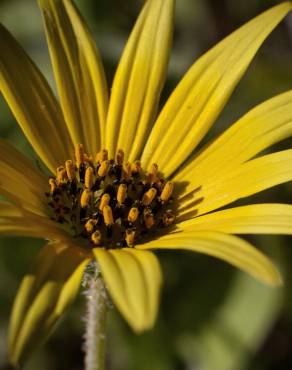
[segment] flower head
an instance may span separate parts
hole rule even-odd
[[[9,33],[1,25],[1,90],[24,133],[50,173],[46,176],[32,165],[25,157],[4,140],[0,142],[0,193],[8,199],[1,202],[0,219],[0,233],[42,237],[50,240],[37,257],[33,271],[23,279],[14,306],[10,325],[9,346],[11,361],[16,364],[22,361],[36,343],[45,337],[76,296],[85,266],[96,258],[113,303],[136,332],[151,328],[155,321],[162,278],[158,260],[151,249],[185,249],[211,255],[226,261],[269,284],[275,285],[281,282],[280,275],[270,260],[249,243],[234,235],[250,233],[275,233],[292,234],[292,206],[283,204],[256,204],[215,211],[235,201],[292,179],[292,149],[253,158],[265,149],[292,134],[292,91],[281,94],[253,109],[198,154],[195,149],[215,121],[263,41],[292,7],[289,2],[276,6],[244,25],[205,54],[192,66],[172,93],[160,114],[156,117],[160,93],[165,79],[172,35],[174,0],[147,0],[124,50],[113,83],[110,98],[100,57],[89,31],[71,0],[39,0],[44,19],[53,68],[60,99],[59,103],[41,73]]]

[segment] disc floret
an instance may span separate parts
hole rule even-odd
[[[108,151],[104,148],[94,158],[86,154],[82,144],[78,144],[75,149],[75,164],[70,158],[66,161],[64,166],[58,166],[56,176],[49,179],[48,203],[52,211],[52,219],[61,224],[75,237],[79,237],[88,242],[87,246],[100,246],[108,248],[114,248],[131,247],[144,238],[154,236],[155,230],[169,226],[175,221],[175,216],[171,207],[173,200],[172,196],[174,187],[173,183],[164,179],[159,172],[157,164],[153,164],[148,172],[143,171],[140,161],[124,163],[124,152],[120,148],[117,152],[115,160],[108,158]]]

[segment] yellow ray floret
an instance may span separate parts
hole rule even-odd
[[[96,152],[103,143],[103,139],[108,100],[108,95],[106,82],[102,63],[93,38],[88,29],[71,0],[39,0],[40,7],[43,14],[46,30],[47,39],[56,81],[60,97],[62,109],[69,132],[74,144],[80,143],[84,143],[87,151]]]
[[[191,153],[207,132],[223,108],[236,85],[244,73],[258,49],[269,34],[291,9],[291,3],[286,2],[267,11],[250,21],[226,38],[203,56],[194,64],[183,78],[168,100],[157,120],[144,149],[142,160],[143,166],[148,167],[152,161],[159,163],[166,177],[175,171]]]
[[[280,274],[271,261],[249,243],[235,236],[213,231],[185,231],[167,235],[157,240],[144,244],[138,246],[139,249],[176,249],[193,251],[213,256],[223,260],[248,273],[265,283],[271,285],[280,285],[282,281]]]
[[[59,105],[52,92],[47,82],[39,70],[9,33],[1,24],[0,26],[1,61],[0,66],[0,89],[18,122],[29,141],[48,168],[53,172],[63,158],[64,162],[72,149],[72,145]]]
[[[112,157],[118,148],[122,147],[128,160],[133,161],[138,157],[155,116],[159,100],[160,93],[165,79],[172,37],[174,4],[174,0],[148,0],[145,5],[138,19],[126,46],[116,72],[112,88],[106,130],[106,145]]]
[[[140,251],[133,249],[125,248],[121,250],[107,250],[96,248],[93,251],[101,267],[101,270],[107,287],[114,302],[124,316],[134,329],[138,332],[151,328],[154,324],[157,312],[159,292],[162,279],[159,263],[156,257],[150,251]]]

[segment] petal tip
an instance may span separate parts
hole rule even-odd
[[[264,283],[272,287],[280,287],[284,285],[284,283],[283,278],[279,270],[275,267],[274,266],[273,271],[270,271],[268,275],[261,281]]]

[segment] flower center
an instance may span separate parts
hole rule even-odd
[[[169,226],[174,222],[175,216],[171,208],[173,188],[173,183],[164,179],[159,172],[156,164],[152,165],[149,173],[143,170],[139,161],[124,163],[124,152],[119,149],[115,159],[108,159],[108,151],[104,149],[97,153],[95,159],[84,152],[83,145],[79,143],[75,150],[75,163],[71,160],[66,160],[65,165],[57,168],[57,175],[49,179],[50,190],[46,195],[48,199],[48,204],[52,211],[52,219],[61,224],[75,237],[80,237],[87,241],[88,246],[100,246],[108,248],[114,248],[131,247],[145,238],[152,235],[155,230]]]

